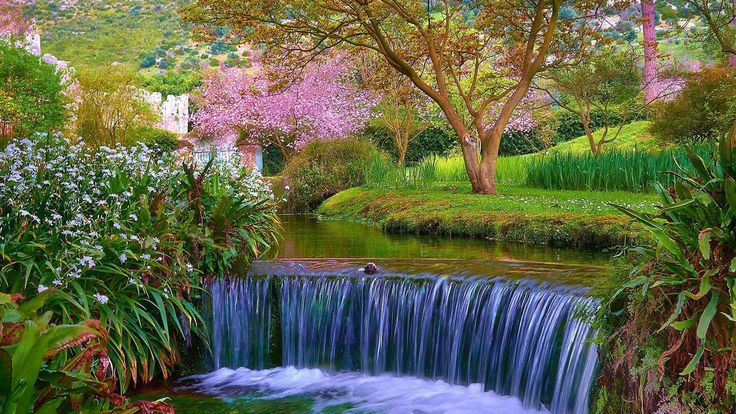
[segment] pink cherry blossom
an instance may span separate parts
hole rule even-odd
[[[349,78],[348,68],[339,57],[309,64],[299,76],[278,67],[267,70],[256,61],[252,69],[224,68],[206,78],[200,90],[202,95],[197,99],[201,109],[195,114],[195,128],[200,137],[213,139],[218,145],[231,145],[236,132],[247,144],[275,145],[287,153],[295,152],[312,140],[327,140],[344,138],[362,129],[369,118],[375,99],[371,94],[357,87]],[[288,81],[292,76],[298,76],[294,81]]]

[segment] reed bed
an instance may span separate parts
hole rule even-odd
[[[534,156],[526,165],[527,174],[525,184],[530,187],[563,190],[652,192],[658,182],[666,187],[674,186],[674,177],[667,171],[679,171],[679,166],[691,165],[687,160],[687,154],[683,148],[653,152],[629,150],[625,151],[609,151],[596,156],[589,153],[569,153]],[[695,147],[695,152],[708,162],[712,157],[712,148],[708,146]]]

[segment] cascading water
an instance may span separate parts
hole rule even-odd
[[[594,331],[579,315],[598,306],[595,300],[584,296],[579,289],[522,281],[473,277],[461,277],[378,275],[368,276],[354,272],[293,273],[214,281],[211,285],[213,362],[215,367],[246,367],[258,369],[274,365],[293,366],[297,368],[321,368],[329,372],[357,371],[372,375],[389,374],[443,380],[451,384],[478,384],[499,394],[517,396],[526,408],[537,409],[544,407],[554,413],[586,413],[597,361],[597,348],[589,343]],[[274,343],[280,347],[279,355],[273,358]]]

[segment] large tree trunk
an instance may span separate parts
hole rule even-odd
[[[644,73],[645,95],[646,103],[650,103],[657,98],[657,45],[655,21],[655,17],[654,0],[641,0],[642,14],[642,26],[644,49]]]

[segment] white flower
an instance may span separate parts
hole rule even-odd
[[[37,288],[38,293],[41,293],[47,290],[48,288],[42,284],[39,284]]]
[[[99,293],[96,293],[92,296],[94,296],[95,300],[101,304],[105,304],[108,303],[109,299],[106,295],[103,295]]]
[[[62,280],[58,278],[56,278],[55,280],[54,278],[53,284],[56,286],[58,286],[62,284]]]
[[[141,258],[142,257],[144,260],[148,260],[152,257],[151,256],[150,254],[142,254]]]
[[[121,263],[125,263],[127,260],[127,256],[123,253],[124,254],[120,254],[119,258]]]
[[[85,256],[80,259],[80,264],[84,266],[86,265],[87,267],[91,268],[95,266],[95,263],[92,257],[90,256]]]

